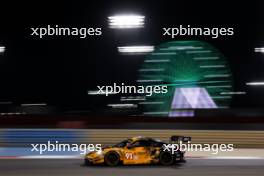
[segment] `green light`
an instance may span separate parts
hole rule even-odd
[[[147,97],[146,101],[155,102],[164,102],[161,104],[156,103],[148,104],[149,103],[143,104],[145,112],[170,112],[173,97],[176,88],[192,88],[196,87],[201,88],[205,88],[211,97],[222,97],[213,99],[217,107],[229,107],[231,99],[230,97],[224,97],[219,94],[222,92],[228,92],[232,91],[232,75],[226,58],[214,47],[206,42],[196,41],[175,41],[162,44],[157,47],[154,52],[148,55],[139,71],[139,80],[162,80],[161,83],[145,82],[140,83],[145,86],[150,85],[164,85],[168,86],[168,94],[154,94],[150,97]]]

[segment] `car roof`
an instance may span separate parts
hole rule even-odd
[[[140,140],[144,140],[153,141],[157,141],[157,142],[161,140],[157,140],[152,138],[139,136],[135,136],[137,137],[133,137],[128,140],[132,140],[130,141],[133,142]]]

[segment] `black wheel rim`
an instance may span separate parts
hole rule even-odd
[[[117,164],[118,160],[118,156],[115,154],[109,154],[107,158],[109,164],[113,165]]]
[[[168,153],[164,153],[161,158],[162,162],[162,163],[166,164],[170,164],[172,161],[172,156]]]

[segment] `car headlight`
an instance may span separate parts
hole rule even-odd
[[[97,155],[101,155],[103,152],[104,151],[100,150],[96,152]]]

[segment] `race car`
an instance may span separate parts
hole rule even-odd
[[[172,152],[164,150],[164,146],[168,145],[166,143],[155,139],[143,137],[134,137],[123,141],[115,145],[111,146],[103,147],[102,150],[95,152],[91,152],[86,154],[84,159],[85,161],[85,165],[89,165],[104,164],[109,166],[126,165],[152,164],[159,164],[168,166],[173,164],[177,162],[185,162],[184,151],[176,150],[178,151]],[[172,136],[170,140],[174,142],[177,141],[181,141],[186,142],[190,140],[190,137],[176,136]]]

